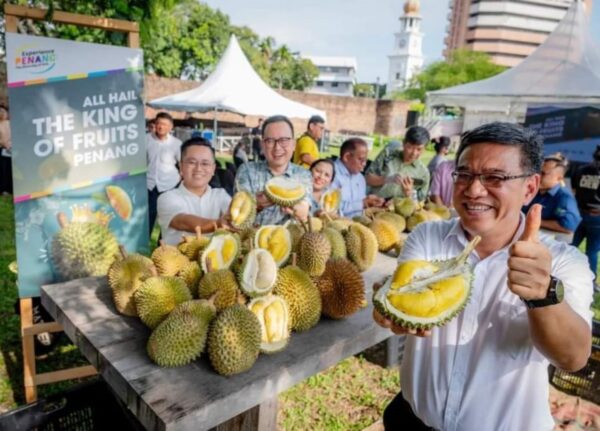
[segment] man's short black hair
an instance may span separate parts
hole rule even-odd
[[[210,149],[213,157],[213,160],[216,161],[216,154],[214,149],[211,144],[207,139],[200,137],[194,137],[185,141],[181,146],[181,159],[183,159],[184,155],[188,148],[195,146],[205,147]]]
[[[355,151],[358,146],[362,146],[363,145],[367,147],[368,148],[367,144],[363,139],[355,137],[356,138],[352,138],[348,139],[342,143],[340,150],[340,159],[343,158],[343,157],[346,153]]]
[[[173,120],[172,116],[168,113],[163,111],[164,112],[159,112],[155,117],[155,121],[159,120],[159,119],[163,118],[169,120],[173,125]]]
[[[308,121],[307,126],[308,127],[312,124],[324,124],[325,122],[324,118],[319,115],[314,115],[310,117]]]
[[[430,140],[430,135],[427,129],[423,127],[419,126],[412,126],[406,131],[404,139],[404,144],[421,145],[426,145]]]
[[[294,135],[294,129],[293,125],[289,119],[285,116],[281,115],[273,115],[264,120],[261,127],[261,133],[262,137],[264,137],[265,131],[268,125],[279,122],[285,122],[290,127],[292,134],[292,138]]]
[[[493,122],[478,127],[462,134],[461,141],[456,156],[457,163],[463,151],[470,146],[481,143],[490,143],[502,145],[519,147],[521,156],[521,167],[525,173],[539,173],[541,169],[543,158],[543,138],[535,132],[516,124],[501,122]]]
[[[332,174],[331,181],[333,181],[335,177],[335,166],[334,161],[328,158],[321,158],[316,160],[311,164],[309,168],[310,172],[312,172],[317,165],[321,163],[325,163],[329,164],[332,168]]]

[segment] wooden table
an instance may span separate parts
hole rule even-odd
[[[65,332],[144,426],[150,430],[226,430],[275,429],[276,405],[277,394],[348,357],[384,340],[390,336],[390,332],[377,326],[372,320],[371,287],[374,282],[392,273],[395,267],[395,259],[379,254],[373,267],[363,274],[368,290],[369,306],[348,318],[338,321],[323,318],[318,325],[303,333],[293,333],[288,347],[282,352],[272,355],[262,355],[249,371],[230,377],[223,377],[214,372],[205,356],[189,365],[176,368],[161,368],[152,363],[145,352],[150,331],[139,319],[120,315],[114,308],[110,290],[104,277],[83,279],[41,287],[42,304],[64,328]]]

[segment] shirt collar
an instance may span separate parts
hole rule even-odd
[[[561,187],[561,183],[557,184],[548,190],[547,190],[545,194],[549,194],[551,196],[555,196],[558,192]]]
[[[337,159],[336,162],[336,176],[339,172],[339,174],[343,174],[345,176],[352,176],[348,169],[342,161],[341,159]]]
[[[453,218],[453,224],[452,226],[444,238],[444,241],[452,237],[456,237],[460,244],[464,246],[470,241],[466,238],[466,234],[460,222],[460,218]],[[494,254],[500,251],[506,250],[520,238],[524,229],[525,219],[525,215],[520,211],[519,218],[519,225],[514,235],[506,246],[499,250],[493,253]]]
[[[187,189],[182,181],[178,188],[183,192],[191,197],[201,198],[201,197],[205,195],[211,190],[211,186],[209,185],[207,185],[206,189],[203,195],[200,196]]]
[[[289,161],[286,169],[282,175],[288,177],[293,177],[295,173],[293,164],[291,161]],[[266,171],[273,177],[277,176],[275,175],[274,175],[271,169],[266,161],[260,161]]]

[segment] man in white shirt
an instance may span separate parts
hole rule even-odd
[[[167,244],[176,245],[181,241],[183,235],[194,233],[197,226],[201,228],[202,232],[213,232],[216,227],[228,226],[227,216],[231,198],[223,188],[211,188],[208,184],[215,172],[216,164],[214,150],[209,142],[203,138],[198,137],[187,140],[181,147],[181,165],[180,170],[182,181],[179,187],[160,195],[158,199],[158,221],[161,229],[163,241]]]
[[[525,218],[520,208],[531,201],[539,188],[542,159],[542,138],[519,126],[506,123],[491,123],[464,133],[457,153],[454,180],[453,202],[459,218],[447,221],[420,224],[408,237],[399,260],[420,259],[447,259],[458,255],[469,240],[478,234],[482,239],[468,260],[474,267],[472,295],[464,311],[444,326],[427,331],[402,328],[374,311],[374,319],[397,334],[408,334],[401,371],[402,392],[391,402],[384,414],[385,430],[417,430],[473,431],[552,430],[554,426],[548,403],[548,362],[569,372],[584,367],[591,350],[591,326],[592,276],[584,255],[575,248],[538,233],[541,221],[541,206],[535,205]],[[560,293],[564,285],[564,299]]]
[[[147,179],[149,218],[149,230],[151,235],[157,215],[157,201],[160,194],[174,188],[180,180],[177,164],[180,160],[181,146],[181,141],[170,134],[173,128],[173,119],[167,112],[159,112],[155,118],[155,128],[153,133],[147,134],[147,156],[148,162]]]

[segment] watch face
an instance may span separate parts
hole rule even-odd
[[[404,39],[400,39],[399,42],[399,47],[402,48],[406,46],[406,40]]]
[[[564,287],[562,282],[563,281],[557,280],[555,291],[556,293],[556,297],[558,301],[558,302],[562,302],[564,297]]]

